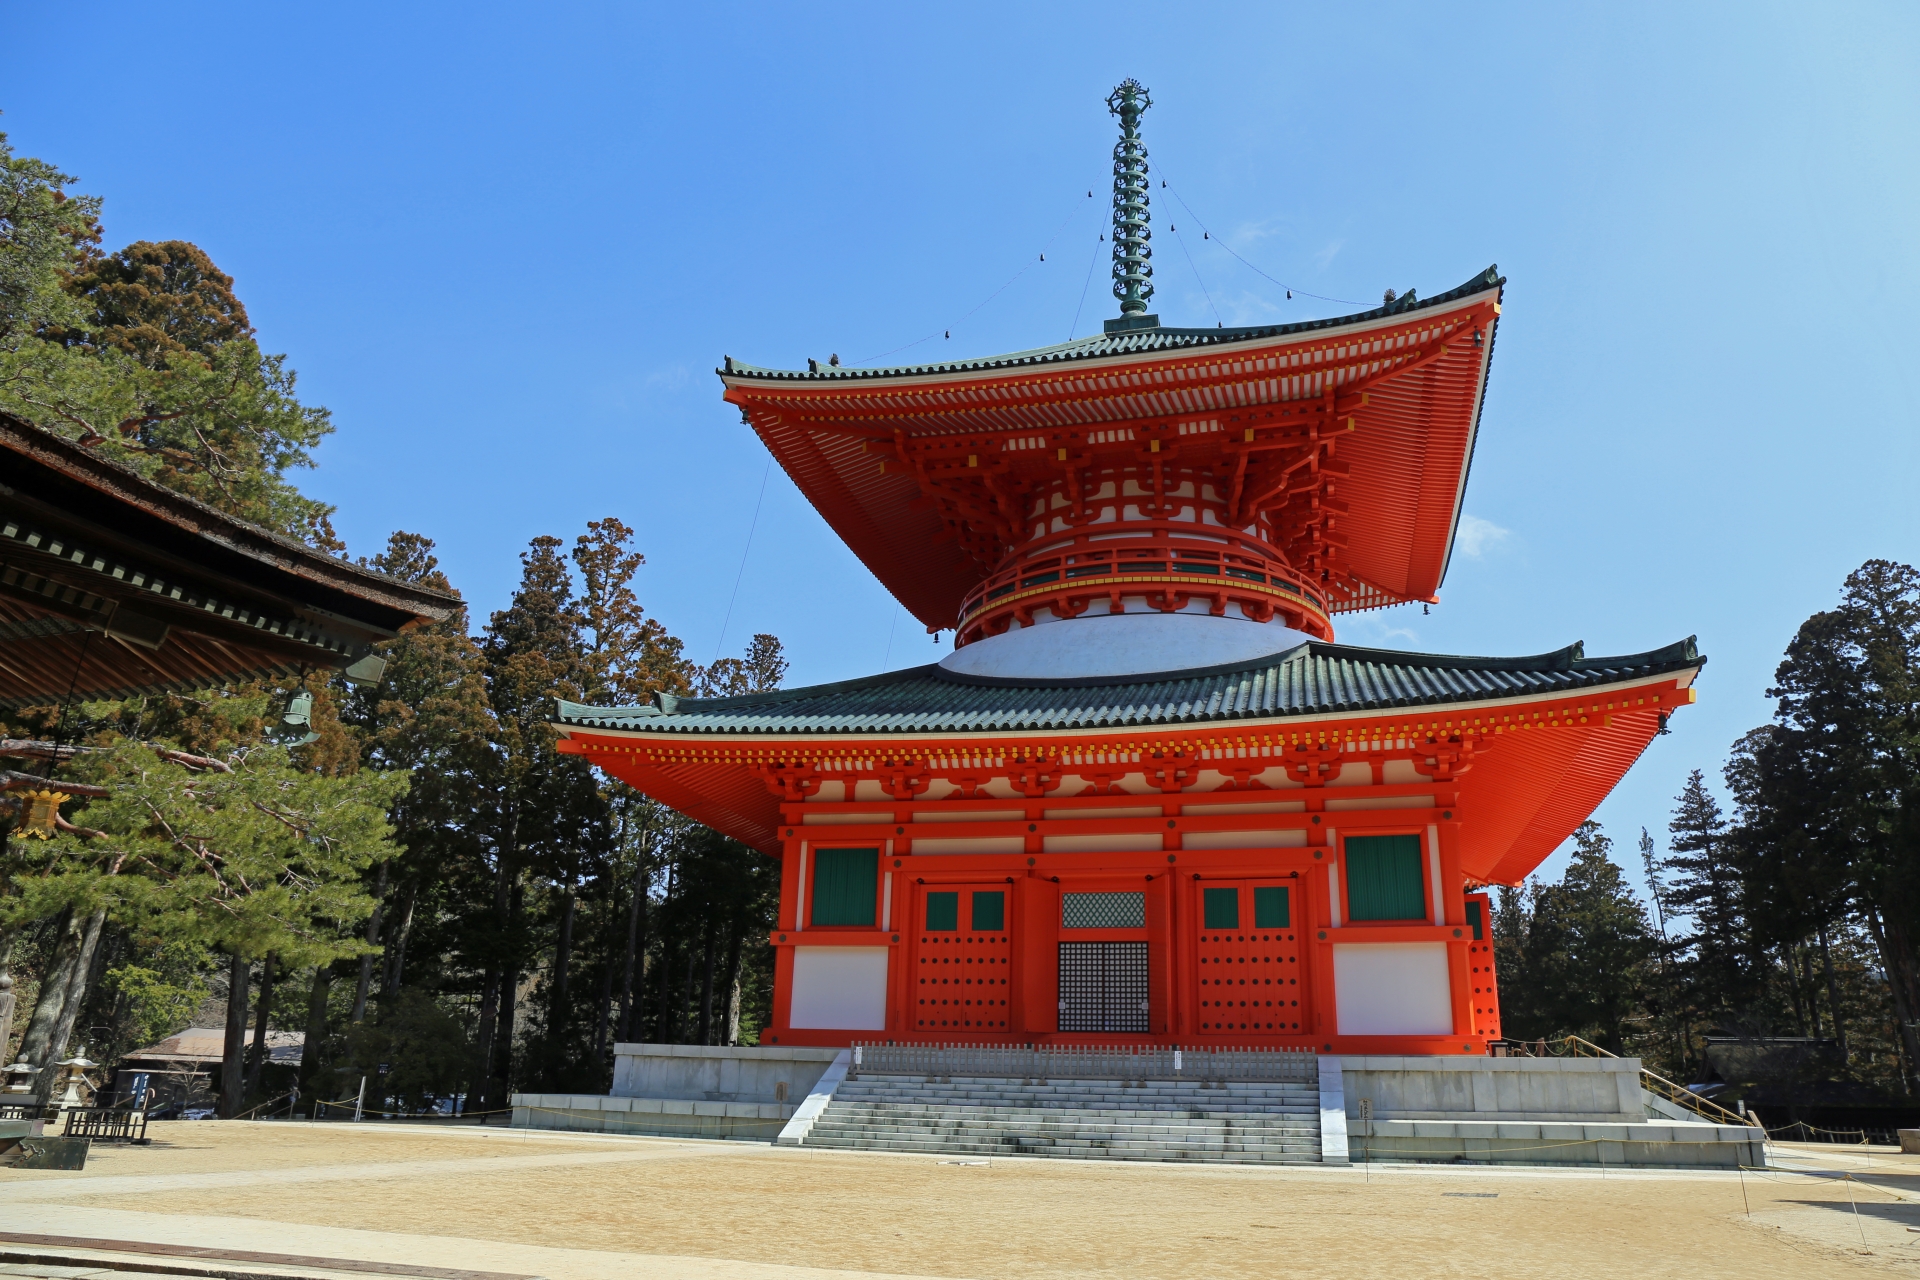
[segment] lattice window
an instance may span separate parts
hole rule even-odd
[[[1136,929],[1145,927],[1144,892],[1069,892],[1062,895],[1063,905],[1062,924],[1065,929]]]

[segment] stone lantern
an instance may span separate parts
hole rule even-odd
[[[0,1089],[0,1096],[24,1095],[31,1092],[36,1068],[28,1062],[22,1061],[0,1069],[0,1075],[5,1077],[4,1089]]]
[[[86,1058],[83,1049],[72,1057],[55,1063],[59,1071],[54,1080],[53,1091],[58,1094],[57,1109],[62,1110],[89,1105],[94,1093],[94,1084],[84,1073],[100,1065]]]

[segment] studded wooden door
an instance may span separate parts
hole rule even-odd
[[[1305,1007],[1309,988],[1302,975],[1296,927],[1303,904],[1298,901],[1300,880],[1203,881],[1196,886],[1197,984],[1197,1027],[1203,1034],[1295,1035],[1312,1026]]]
[[[1001,1033],[1009,1029],[1010,964],[1008,885],[939,884],[915,886],[915,1030],[968,1034]]]
[[[1061,943],[1059,947],[1059,1030],[1063,1032],[1106,1032],[1147,1033],[1149,1027],[1148,943],[1142,942]]]

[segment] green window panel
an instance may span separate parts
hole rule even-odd
[[[959,895],[957,891],[946,892],[929,892],[926,896],[926,930],[930,932],[941,931],[958,931],[958,909]]]
[[[1281,929],[1290,928],[1290,889],[1284,886],[1254,887],[1254,929]]]
[[[1426,904],[1421,859],[1421,842],[1417,835],[1347,837],[1345,843],[1348,918],[1354,922],[1414,920],[1426,917]]]
[[[973,931],[1002,931],[1005,926],[1005,891],[976,891],[972,893],[970,926]]]
[[[1482,903],[1476,900],[1466,902],[1466,917],[1472,931],[1472,936],[1475,941],[1483,941],[1483,926]]]
[[[1239,907],[1238,890],[1234,888],[1204,888],[1203,893],[1203,916],[1205,929],[1237,929],[1239,925]]]
[[[814,852],[811,923],[817,926],[847,926],[872,927],[876,922],[879,850],[875,849],[819,849]]]

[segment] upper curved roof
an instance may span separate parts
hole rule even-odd
[[[914,452],[963,467],[978,458],[977,484],[996,466],[1015,488],[1035,481],[1061,447],[1102,454],[1144,449],[1144,434],[1177,432],[1183,463],[1232,473],[1242,433],[1319,413],[1352,430],[1337,441],[1342,566],[1352,583],[1335,594],[1334,612],[1433,598],[1444,577],[1474,445],[1504,280],[1492,267],[1446,293],[1325,320],[1231,329],[1140,328],[998,357],[883,369],[815,367],[802,371],[760,369],[729,358],[719,371],[726,393],[804,494],[867,567],[929,630],[951,628],[966,594],[992,569],[957,539],[930,488],[962,479],[884,460]]]
[[[1368,311],[1343,316],[1274,325],[1204,328],[1142,327],[1116,331],[1046,347],[1001,355],[917,365],[860,367],[811,364],[809,370],[784,370],[748,365],[727,355],[717,373],[724,378],[835,383],[925,375],[989,372],[1112,356],[1135,356],[1277,338],[1291,338],[1437,308],[1505,284],[1495,265],[1455,288],[1425,299],[1410,294]]]

